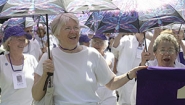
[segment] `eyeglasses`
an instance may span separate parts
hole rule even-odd
[[[80,31],[80,28],[79,27],[75,27],[71,28],[72,27],[67,27],[63,29],[66,31],[71,32],[72,30],[76,32]]]
[[[159,49],[159,53],[162,55],[167,54],[165,53],[171,54],[169,55],[175,54],[176,50],[175,52],[175,49],[171,49],[167,50],[163,49]]]

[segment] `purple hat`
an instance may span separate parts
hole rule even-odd
[[[82,33],[79,39],[80,44],[82,42],[86,42],[87,43],[92,39],[89,39],[87,35],[84,35]]]
[[[30,34],[26,33],[22,27],[18,26],[11,26],[13,27],[9,27],[5,29],[4,33],[3,42],[5,42],[9,37],[14,36],[21,36],[25,35],[27,39],[30,39],[28,40],[32,39],[32,36]]]
[[[107,40],[106,36],[103,34],[96,34],[92,37],[95,38],[99,38],[103,40]]]

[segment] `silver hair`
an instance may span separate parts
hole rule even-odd
[[[73,19],[79,26],[79,20],[78,19],[74,14],[70,13],[65,13],[58,15],[52,22],[50,25],[51,25],[51,30],[53,34],[57,37],[59,35],[60,35],[61,28],[65,26],[69,20],[69,19]]]

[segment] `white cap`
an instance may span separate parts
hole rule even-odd
[[[35,25],[35,23],[31,17],[26,17],[25,24],[25,28],[30,27]]]

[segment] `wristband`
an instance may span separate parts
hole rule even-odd
[[[133,79],[130,78],[128,72],[127,74],[127,78],[130,80],[134,79],[132,78]]]

